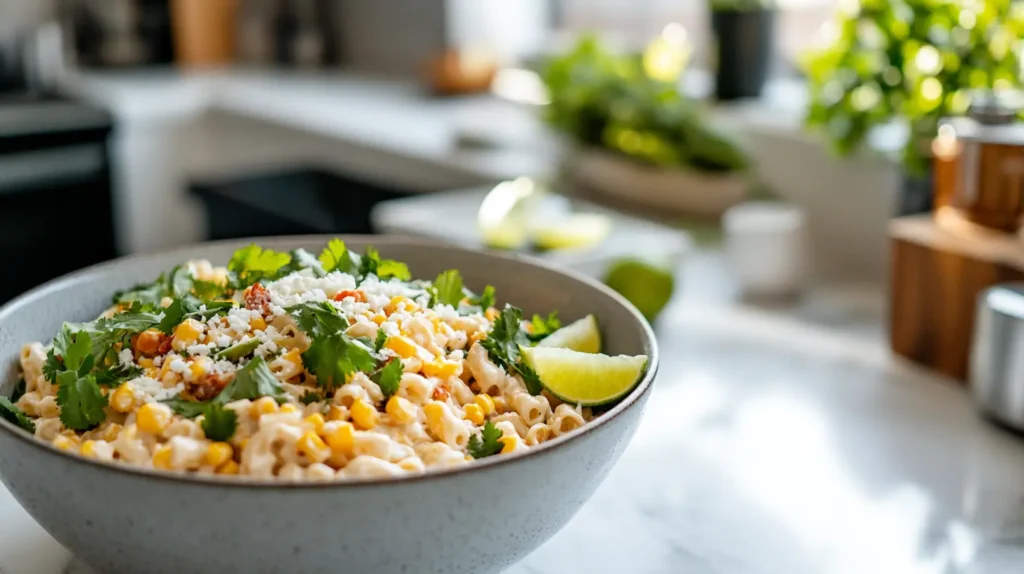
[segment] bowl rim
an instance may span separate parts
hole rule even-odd
[[[469,248],[408,235],[334,234],[254,237],[203,242],[158,251],[128,255],[80,269],[51,280],[20,295],[0,307],[0,322],[15,309],[51,292],[61,290],[68,284],[117,266],[155,256],[172,256],[211,246],[226,247],[234,245],[240,247],[253,243],[273,248],[272,244],[326,242],[330,239],[364,242],[375,247],[415,242],[415,246],[429,247],[464,253],[477,253],[500,260],[521,262],[566,276],[608,296],[624,307],[640,325],[649,345],[648,363],[642,378],[626,396],[609,410],[577,429],[519,453],[477,460],[471,464],[394,477],[349,479],[328,481],[287,481],[275,478],[257,479],[239,476],[201,475],[163,471],[138,466],[95,460],[61,450],[36,438],[0,416],[0,431],[37,448],[42,456],[58,456],[75,463],[89,465],[105,471],[186,486],[209,486],[263,490],[351,489],[391,486],[439,479],[513,463],[524,459],[548,455],[575,439],[598,429],[634,406],[640,398],[651,390],[660,362],[657,340],[650,324],[636,308],[620,294],[598,281],[575,271],[559,267],[528,255]]]

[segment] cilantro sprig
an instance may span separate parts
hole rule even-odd
[[[318,385],[327,389],[333,389],[345,383],[348,376],[357,372],[371,372],[377,367],[377,360],[373,348],[362,340],[348,336],[344,332],[349,326],[348,321],[328,302],[300,304],[286,309],[294,317],[300,329],[312,339],[310,346],[302,355],[303,363],[317,378]]]
[[[270,396],[276,400],[281,401],[286,400],[287,394],[272,373],[263,358],[257,356],[251,360],[242,368],[236,371],[234,379],[215,397],[207,401],[191,401],[178,397],[162,401],[178,413],[190,419],[204,413],[211,404],[223,405],[236,400],[247,399],[253,400],[265,396]]]
[[[324,249],[320,254],[318,260],[324,271],[328,273],[336,271],[353,275],[357,274],[360,266],[361,260],[359,255],[348,250],[344,242],[337,238],[332,238]]]
[[[102,423],[106,418],[105,408],[107,404],[107,398],[102,392],[95,376],[90,373],[96,360],[92,353],[93,343],[89,334],[83,331],[70,336],[61,361],[62,370],[55,374],[58,387],[56,401],[60,409],[60,419],[66,427],[76,430],[88,430]]]
[[[411,274],[406,264],[395,260],[387,259],[381,259],[377,250],[372,247],[367,247],[366,251],[361,260],[359,267],[359,275],[363,279],[370,274],[376,275],[382,281],[392,278],[396,278],[402,281],[407,281],[411,280]]]
[[[491,360],[511,373],[516,373],[520,375],[531,395],[538,395],[544,389],[537,373],[522,359],[519,349],[520,345],[529,345],[530,341],[527,334],[522,328],[522,312],[519,308],[506,304],[505,308],[494,321],[492,329],[486,338],[479,342],[487,350]]]
[[[479,435],[475,434],[470,437],[467,447],[467,451],[473,458],[478,459],[483,458],[497,454],[502,450],[503,445],[500,440],[503,435],[502,431],[496,427],[492,422],[488,420],[483,427]]]
[[[552,311],[546,318],[540,315],[535,314],[532,318],[531,323],[532,331],[528,333],[527,337],[532,342],[537,342],[543,339],[561,327],[561,321],[559,320],[557,311]]]
[[[228,264],[228,270],[235,274],[235,287],[240,290],[264,279],[271,280],[277,277],[280,271],[292,261],[292,256],[288,253],[282,253],[263,248],[255,244],[251,244],[234,252]]]
[[[204,418],[200,425],[207,439],[214,441],[228,441],[235,433],[237,426],[237,413],[233,410],[226,407],[219,403],[212,403],[207,405],[203,412]]]
[[[450,269],[442,272],[437,276],[428,289],[430,296],[430,307],[439,304],[447,304],[457,309],[464,296],[465,298],[463,280],[458,270],[454,269]]]
[[[378,384],[384,396],[385,401],[399,390],[400,380],[403,373],[403,362],[395,356],[386,362],[383,366],[373,373],[370,377],[372,381]]]
[[[0,417],[18,426],[27,432],[35,434],[35,425],[32,420],[27,417],[22,410],[15,405],[13,401],[4,396],[0,396]]]

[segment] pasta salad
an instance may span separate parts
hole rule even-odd
[[[538,341],[566,338],[556,313],[526,321],[518,307],[497,308],[493,287],[476,294],[466,288],[457,269],[446,271],[432,280],[413,280],[405,263],[381,258],[373,248],[359,255],[334,238],[317,257],[303,250],[276,252],[252,244],[235,252],[226,267],[191,260],[148,283],[114,295],[111,307],[92,323],[65,323],[50,345],[33,342],[24,346],[20,358],[23,379],[12,398],[0,397],[0,415],[57,448],[98,460],[176,472],[303,480],[390,477],[467,464],[477,459],[523,451],[580,427],[593,417],[592,408],[557,398],[529,359]]]

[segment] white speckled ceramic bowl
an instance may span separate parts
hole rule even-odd
[[[609,289],[593,281],[523,259],[426,244],[421,240],[381,236],[344,238],[353,249],[375,244],[384,256],[407,262],[415,277],[431,277],[448,268],[458,268],[472,289],[494,284],[501,301],[509,300],[529,313],[557,309],[566,320],[594,312],[601,324],[607,353],[648,354],[650,365],[642,381],[622,402],[586,426],[521,455],[493,457],[456,470],[390,480],[331,483],[286,483],[224,478],[194,478],[96,462],[60,452],[0,419],[0,476],[18,501],[59,541],[100,572],[278,572],[477,573],[496,572],[519,560],[559,530],[594,492],[631,439],[647,401],[658,366],[657,346],[649,325],[631,305]],[[208,244],[152,255],[130,257],[89,268],[39,287],[0,308],[0,394],[9,395],[16,381],[18,351],[27,340],[50,340],[64,320],[89,320],[105,308],[113,291],[147,280],[189,258],[207,258],[222,265],[246,240]],[[278,250],[321,249],[329,237],[257,239],[260,244]]]

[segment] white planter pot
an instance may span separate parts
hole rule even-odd
[[[585,148],[574,150],[568,158],[569,171],[575,179],[595,191],[627,202],[682,214],[704,216],[719,216],[732,206],[747,198],[749,183],[745,173],[711,174],[680,169],[666,169],[645,165],[599,149]]]

